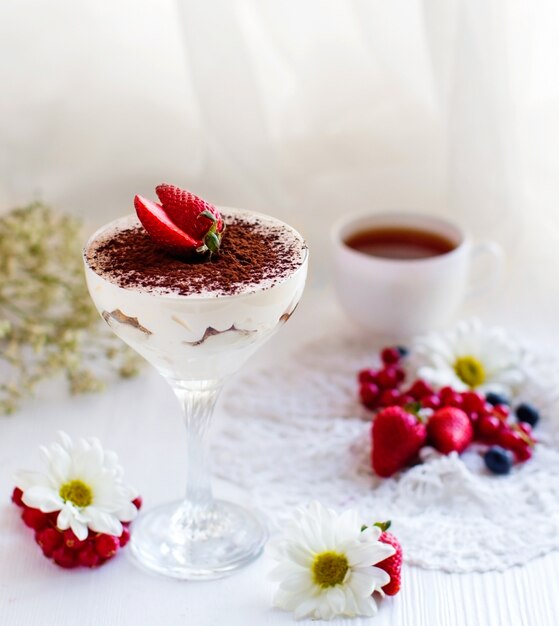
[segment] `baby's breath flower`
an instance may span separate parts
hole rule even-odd
[[[71,391],[75,393],[99,390],[104,383],[92,368],[92,363],[98,362],[100,372],[127,377],[136,373],[140,359],[105,328],[90,300],[85,281],[82,263],[80,225],[74,218],[59,214],[39,202],[25,207],[15,209],[0,217],[0,413],[11,413],[17,409],[22,398],[30,394],[39,382],[60,373],[65,374]]]

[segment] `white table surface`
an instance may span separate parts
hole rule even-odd
[[[57,384],[48,385],[39,398],[28,402],[16,416],[0,419],[0,626],[224,626],[268,626],[293,623],[291,615],[271,608],[274,585],[265,578],[272,564],[266,554],[241,572],[223,580],[193,583],[163,579],[137,570],[124,553],[98,570],[62,570],[43,558],[32,538],[32,531],[21,524],[16,507],[9,502],[15,469],[39,467],[38,445],[51,442],[60,428],[74,436],[98,436],[105,446],[118,452],[128,480],[142,492],[146,508],[180,496],[183,485],[183,438],[178,406],[167,384],[148,368],[137,380],[116,383],[106,393],[68,398]],[[372,619],[337,620],[335,624],[375,624],[379,626],[548,626],[559,624],[559,553],[554,553],[502,573],[455,575],[405,566],[402,592],[394,598],[383,601],[378,615]],[[294,319],[254,358],[249,368],[287,358],[297,343],[344,322],[328,292],[307,297]],[[215,492],[250,501],[250,494],[239,494],[229,485],[217,483]],[[538,529],[525,529],[532,534]]]

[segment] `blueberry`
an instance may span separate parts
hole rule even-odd
[[[533,427],[535,427],[539,421],[540,417],[539,413],[537,409],[531,405],[527,403],[521,403],[516,409],[516,415],[519,422],[524,422],[529,424]]]
[[[493,473],[501,475],[510,473],[513,463],[513,453],[499,446],[491,446],[484,455],[485,466]]]
[[[404,346],[399,346],[401,345],[397,346],[396,347],[401,357],[406,357],[409,353],[409,349]]]
[[[509,400],[504,396],[500,394],[489,392],[486,396],[486,401],[493,406],[501,404],[502,405],[510,405]]]

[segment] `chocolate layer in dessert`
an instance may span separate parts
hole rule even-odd
[[[101,240],[92,241],[86,253],[88,264],[99,275],[123,288],[150,290],[160,293],[183,295],[203,294],[212,295],[231,295],[252,290],[251,287],[270,287],[293,273],[303,263],[306,247],[304,242],[295,235],[294,231],[278,222],[261,221],[257,218],[223,214],[227,226],[219,253],[210,258],[203,256],[192,259],[181,259],[174,257],[157,246],[139,223],[134,221],[131,226],[116,230],[109,236]]]

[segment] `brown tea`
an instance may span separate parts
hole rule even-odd
[[[361,231],[352,235],[345,240],[345,244],[352,249],[371,256],[390,259],[410,260],[427,258],[441,255],[449,252],[456,248],[456,244],[440,234],[420,229],[403,227],[379,227]]]

